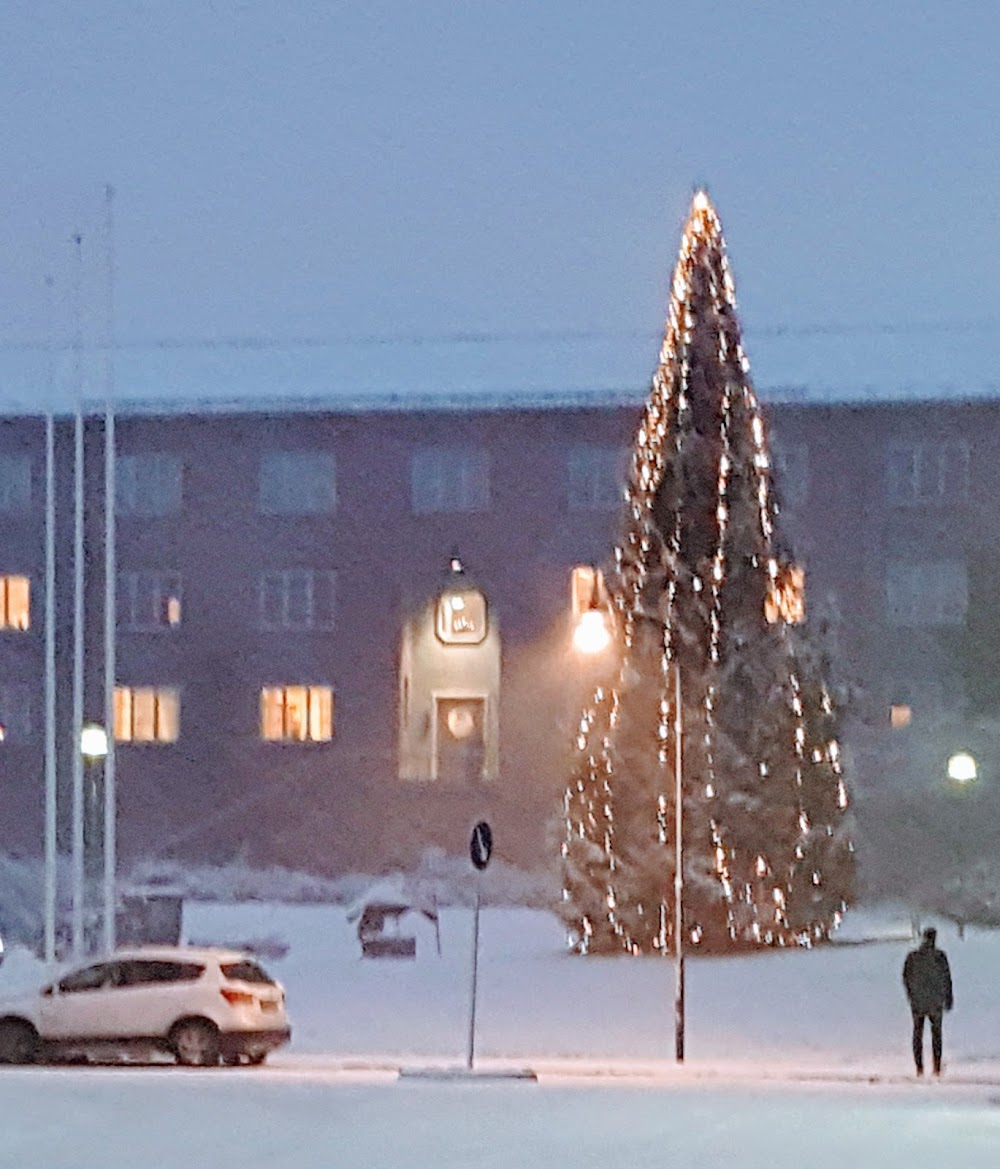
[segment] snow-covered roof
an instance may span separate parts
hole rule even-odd
[[[30,346],[0,349],[0,413],[71,412],[79,402],[96,407],[110,391],[120,412],[228,412],[236,410],[393,410],[637,404],[644,400],[660,346],[657,335],[585,333],[520,336],[457,336],[331,340],[175,342],[120,345],[114,349]],[[763,401],[816,403],[915,400],[961,400],[1000,396],[1000,375],[993,354],[1000,328],[988,322],[961,328],[917,330],[870,327],[801,330],[747,329],[745,341],[755,384]]]

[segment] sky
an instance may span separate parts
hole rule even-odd
[[[0,202],[0,355],[47,343],[96,345],[110,335],[119,347],[249,343],[301,351],[301,341],[347,343],[361,349],[397,344],[380,388],[407,388],[407,357],[422,344],[446,367],[450,348],[474,345],[462,385],[503,384],[511,343],[534,348],[543,384],[567,383],[619,384],[645,379],[655,359],[681,226],[695,185],[706,184],[724,222],[756,379],[772,384],[847,380],[836,363],[861,346],[865,369],[854,382],[900,379],[898,363],[985,378],[1000,332],[1000,156],[994,148],[1000,93],[995,77],[1000,11],[990,0],[896,0],[667,2],[366,0],[217,1],[9,0],[0,16],[0,140],[5,173]],[[867,350],[872,337],[890,337],[887,348]],[[433,359],[419,377],[434,383]]]

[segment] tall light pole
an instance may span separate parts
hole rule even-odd
[[[105,526],[104,670],[104,726],[106,730],[103,775],[103,943],[106,952],[112,952],[116,942],[116,851],[117,819],[115,728],[116,638],[116,596],[117,574],[116,543],[116,451],[114,403],[114,313],[115,269],[113,215],[114,190],[109,184],[105,189],[105,237],[107,265],[107,309],[105,349],[104,488]]]
[[[58,886],[56,731],[55,706],[55,556],[54,417],[50,412],[45,418],[45,472],[46,484],[45,507],[44,685],[44,757],[45,781],[44,858],[44,960],[51,964],[55,959]]]

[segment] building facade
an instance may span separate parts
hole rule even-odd
[[[561,405],[495,404],[490,408],[244,410],[158,414],[121,412],[116,422],[116,742],[119,853],[124,865],[138,858],[244,859],[331,874],[411,866],[429,847],[464,853],[471,823],[491,820],[498,857],[531,869],[554,862],[569,749],[588,669],[569,637],[594,567],[610,563],[631,439],[643,404],[591,398]],[[974,748],[989,773],[989,734],[968,720],[967,682],[951,636],[966,623],[974,568],[1000,552],[994,501],[1000,496],[1000,402],[770,406],[782,538],[805,571],[808,616],[830,624],[833,673],[852,697],[845,739],[848,775],[859,793],[938,783],[949,753]],[[5,851],[40,855],[43,835],[44,747],[45,419],[12,416],[0,423],[0,775]],[[66,847],[72,751],[74,423],[56,421],[56,700],[61,841]],[[103,424],[95,415],[85,425],[85,719],[103,721]]]

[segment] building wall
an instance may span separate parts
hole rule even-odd
[[[120,685],[171,685],[181,692],[180,735],[175,743],[121,744],[118,750],[119,848],[124,860],[151,855],[258,861],[333,872],[413,863],[429,845],[463,853],[470,824],[483,815],[493,821],[497,855],[526,866],[554,857],[552,837],[584,673],[568,650],[568,574],[573,565],[607,562],[616,530],[617,510],[598,499],[592,507],[570,492],[569,451],[587,447],[628,448],[639,407],[476,411],[122,416],[118,422],[119,464],[131,454],[174,454],[183,464],[181,509],[163,516],[118,515],[118,572],[179,572],[182,582],[181,621],[148,632],[119,631],[116,670]],[[934,783],[937,752],[947,752],[960,723],[963,694],[936,625],[900,624],[888,607],[890,565],[965,564],[984,547],[1000,552],[994,501],[1000,492],[997,438],[1000,402],[968,405],[777,406],[771,409],[783,506],[779,531],[806,571],[809,612],[830,615],[836,638],[836,670],[857,695],[846,741],[857,787]],[[436,593],[455,553],[483,588],[502,634],[499,773],[495,781],[461,786],[400,780],[397,709],[402,632]],[[30,630],[0,632],[0,683],[28,688],[33,696],[30,735],[0,742],[3,849],[39,853],[42,839],[42,718],[44,523],[44,423],[36,418],[0,422],[0,455],[30,455],[33,487],[28,507],[0,513],[0,574],[25,573],[33,580]],[[71,735],[69,728],[72,627],[72,422],[58,421],[57,614],[62,831],[65,844]],[[410,462],[415,451],[439,446],[486,450],[489,468],[489,505],[479,510],[413,513]],[[337,506],[326,513],[299,516],[261,513],[260,460],[272,451],[334,453]],[[87,424],[87,714],[101,718],[102,563],[101,426],[93,419]],[[262,629],[261,575],[309,569],[336,573],[335,613],[330,629]],[[333,736],[324,742],[264,742],[261,737],[261,686],[330,685],[334,693]],[[892,496],[889,464],[909,443],[925,452],[943,443],[968,452],[968,490],[900,501]],[[911,705],[912,725],[894,732],[889,725],[890,705]]]

